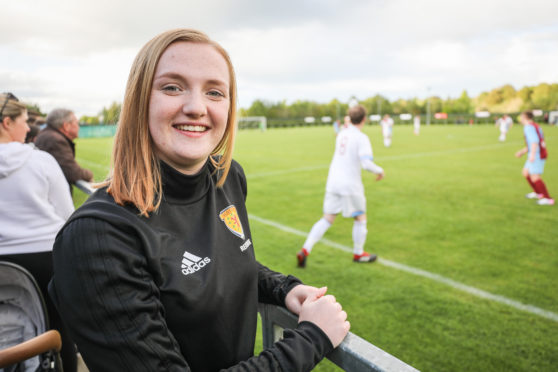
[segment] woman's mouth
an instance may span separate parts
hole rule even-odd
[[[175,125],[174,127],[179,130],[182,131],[187,132],[202,133],[208,130],[209,128],[205,126],[201,125]]]

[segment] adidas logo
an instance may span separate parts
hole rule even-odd
[[[210,257],[201,258],[190,253],[185,251],[183,255],[182,264],[181,263],[182,274],[187,275],[192,274],[200,270],[204,267],[211,262]]]

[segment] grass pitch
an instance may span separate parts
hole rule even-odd
[[[513,126],[506,143],[497,142],[498,130],[491,126],[448,126],[423,126],[419,137],[413,136],[411,126],[395,126],[392,148],[383,148],[380,128],[368,125],[363,131],[371,138],[376,162],[386,170],[386,179],[376,183],[372,174],[362,173],[367,199],[369,233],[365,248],[383,258],[427,271],[468,286],[558,314],[558,206],[538,206],[523,196],[531,190],[520,174],[525,158],[516,159],[513,153],[524,145],[521,126]],[[252,218],[251,227],[256,253],[260,262],[278,271],[294,274],[310,285],[327,286],[347,311],[353,332],[417,368],[426,371],[558,371],[558,321],[547,318],[465,292],[446,284],[380,264],[353,264],[351,254],[321,243],[315,246],[306,269],[295,268],[295,254],[305,239]],[[328,166],[333,154],[335,137],[330,127],[238,132],[235,159],[243,165],[248,179],[248,210],[252,215],[306,232],[321,216]],[[78,161],[95,173],[96,180],[102,180],[108,171],[112,139],[81,139],[77,145]],[[558,199],[558,128],[544,126],[549,154],[544,176],[551,195]],[[324,238],[351,247],[352,220],[338,218]],[[324,362],[317,369],[323,371],[338,370],[330,362]],[[73,198],[79,206],[86,197],[77,190]]]

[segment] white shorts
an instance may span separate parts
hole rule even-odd
[[[324,214],[329,214],[336,215],[341,212],[343,217],[352,218],[366,213],[366,200],[364,195],[342,195],[330,192],[326,192],[324,200],[323,210]]]

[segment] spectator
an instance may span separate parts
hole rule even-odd
[[[0,96],[1,107],[0,142],[0,226],[0,260],[16,263],[27,269],[35,278],[46,301],[51,327],[59,330],[63,339],[62,357],[64,361],[64,371],[75,371],[77,366],[74,344],[68,337],[54,306],[47,293],[47,285],[52,276],[52,248],[56,234],[74,210],[72,200],[66,189],[66,184],[62,171],[54,158],[47,153],[22,144],[28,131],[26,106],[18,101],[16,97],[8,93]]]
[[[28,131],[25,138],[25,143],[32,144],[33,144],[33,148],[34,146],[35,148],[34,143],[36,139],[36,138],[40,131],[40,127],[35,124],[28,124],[29,129],[29,133]]]
[[[240,165],[232,160],[236,122],[236,84],[233,67],[226,51],[199,31],[178,28],[156,36],[141,49],[132,66],[113,148],[113,174],[71,218],[57,237],[54,249],[55,274],[50,286],[50,293],[69,327],[89,370],[108,372],[143,371],[308,371],[343,340],[349,328],[345,313],[332,295],[325,295],[326,289],[302,285],[298,279],[272,271],[256,261],[245,202],[247,194],[246,178]],[[300,317],[297,327],[284,333],[285,338],[254,357],[258,299],[262,302],[285,306]]]
[[[35,144],[38,148],[51,154],[58,162],[70,187],[70,193],[72,190],[71,185],[76,183],[77,180],[93,181],[93,173],[89,170],[80,167],[75,159],[75,143],[72,141],[78,137],[79,123],[75,115],[72,111],[65,109],[55,109],[48,114],[47,119],[47,125],[45,129],[38,134]]]
[[[41,131],[42,130],[46,127],[46,119],[42,117],[38,117],[33,124],[37,125]]]

